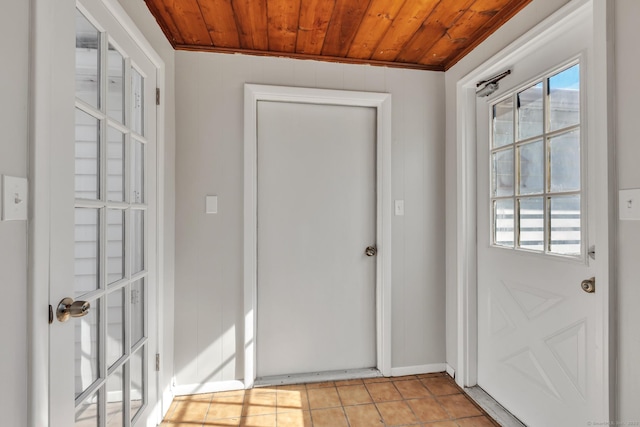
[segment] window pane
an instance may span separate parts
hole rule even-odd
[[[514,142],[513,135],[513,98],[509,96],[509,98],[493,106],[493,148],[497,148]]]
[[[518,211],[519,225],[519,247],[524,249],[544,251],[544,210],[542,197],[519,199],[518,202],[519,213]]]
[[[74,319],[75,337],[75,396],[77,397],[99,378],[99,334],[98,321],[100,314],[100,299],[91,302],[91,306],[88,314],[82,317]]]
[[[107,297],[107,354],[107,366],[110,367],[119,359],[124,355],[124,287],[111,293]]]
[[[144,135],[144,89],[143,91],[144,78],[133,68],[131,68],[131,107],[132,111],[131,116],[131,122],[130,127],[136,132],[141,135]]]
[[[555,197],[550,197],[550,252],[567,255],[579,255],[581,252],[581,215],[580,196]]]
[[[519,186],[519,194],[535,194],[542,193],[544,189],[544,146],[541,140],[519,146],[517,150],[518,154]]]
[[[580,84],[579,65],[576,65],[549,78],[550,130],[552,131],[575,125],[580,123]]]
[[[100,181],[99,183],[100,163],[100,124],[99,120],[88,114],[76,108],[75,121],[75,193],[76,198],[96,200],[100,198]]]
[[[100,35],[97,29],[76,9],[76,50],[75,54],[76,58],[75,82],[76,90],[76,96],[80,99],[97,108],[99,107],[99,98],[100,78],[99,74],[100,64]]]
[[[517,94],[518,110],[518,140],[521,140],[537,136],[542,135],[543,131],[543,86],[541,82]]]
[[[108,271],[107,283],[112,284],[124,278],[125,244],[124,210],[110,209],[107,212],[107,273]]]
[[[109,43],[108,49],[107,92],[107,112],[110,117],[122,123],[124,123],[124,64],[124,59],[120,53]]]
[[[144,390],[144,354],[145,346],[144,346],[131,356],[130,362],[131,392],[131,418],[133,419],[146,402],[146,398]]]
[[[107,380],[107,396],[106,419],[106,427],[122,427],[124,424],[124,365],[122,365],[114,372],[110,374]]]
[[[498,200],[494,202],[494,241],[495,245],[513,247],[514,243],[514,208],[512,199],[506,200]]]
[[[144,278],[135,282],[131,286],[131,345],[134,346],[144,337],[144,316],[145,294]]]
[[[132,210],[131,233],[131,253],[132,257],[131,264],[131,275],[135,274],[143,270],[145,266],[144,263],[144,211],[138,210]]]
[[[506,150],[500,151],[492,154],[492,196],[497,197],[508,196],[513,195],[513,149],[511,148]]]
[[[131,185],[132,189],[131,198],[131,203],[143,203],[145,199],[144,188],[144,167],[145,147],[142,142],[135,140],[133,142],[133,155],[131,163],[132,171],[132,176]]]
[[[108,150],[107,155],[107,197],[109,201],[113,201],[120,202],[124,201],[125,187],[124,170],[125,172],[125,142],[123,133],[109,126],[107,133],[107,146]]]
[[[577,130],[550,139],[550,189],[552,192],[575,191],[580,190],[580,132]]]
[[[75,240],[75,263],[74,267],[75,295],[76,297],[99,288],[100,283],[99,279],[100,229],[100,213],[98,209],[82,208],[75,208],[75,215],[74,236]]]
[[[74,427],[99,427],[99,413],[98,409],[99,395],[99,391],[97,391],[91,395],[84,401],[77,406],[76,410]]]

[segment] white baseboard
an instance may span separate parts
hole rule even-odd
[[[455,370],[448,364],[446,364],[446,370],[447,374],[449,374],[454,380],[455,378]]]
[[[165,417],[175,396],[173,392],[171,386],[170,388],[169,386],[164,389],[162,393],[161,418],[162,420]]]
[[[173,389],[173,394],[176,396],[197,394],[218,392],[225,391],[240,390],[245,389],[244,382],[235,380],[233,381],[229,381],[211,382],[199,384],[176,385]]]
[[[401,367],[396,367],[391,369],[391,377],[401,376],[423,374],[440,372],[444,372],[447,366],[446,363],[436,363],[438,364],[419,365],[415,366]]]

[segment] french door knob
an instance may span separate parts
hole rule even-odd
[[[368,246],[365,251],[366,256],[370,256],[368,257],[374,256],[377,254],[377,250],[376,247],[372,246]]]
[[[61,300],[56,311],[57,319],[61,322],[65,322],[71,317],[81,317],[85,316],[89,313],[90,307],[90,303],[86,301],[75,301],[71,298],[68,297]]]

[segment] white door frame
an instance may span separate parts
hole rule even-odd
[[[244,295],[245,347],[244,388],[252,388],[256,377],[256,372],[257,288],[257,101],[267,101],[369,107],[375,108],[377,112],[376,170],[377,176],[376,194],[377,198],[376,241],[378,252],[376,259],[376,329],[377,367],[386,377],[391,374],[391,228],[392,211],[391,190],[391,94],[379,93],[245,84],[244,109]]]
[[[456,333],[457,363],[456,382],[463,387],[477,385],[477,297],[476,202],[477,198],[476,179],[476,82],[510,68],[522,58],[537,50],[543,50],[547,44],[557,42],[565,26],[593,8],[593,57],[589,58],[589,66],[587,70],[587,100],[590,138],[600,141],[591,157],[599,160],[595,165],[595,172],[600,180],[596,185],[596,229],[608,231],[608,236],[598,236],[597,253],[608,258],[608,262],[600,263],[597,272],[602,317],[596,319],[596,332],[606,346],[603,360],[597,360],[598,374],[602,376],[602,396],[608,396],[599,408],[604,420],[612,419],[615,408],[615,336],[614,321],[609,319],[615,312],[615,214],[615,182],[612,174],[614,170],[612,102],[613,54],[613,2],[594,0],[576,0],[570,2],[490,59],[458,81],[456,89],[457,105],[457,133],[456,137],[457,163],[457,245],[456,260],[457,278],[456,287],[457,327]]]
[[[46,0],[30,0],[30,86],[29,112],[29,202],[28,299],[27,303],[28,337],[28,380],[27,394],[29,427],[47,426],[49,422],[49,380],[50,376],[48,307],[50,303],[49,286],[50,229],[56,225],[50,222],[51,191],[49,185],[55,172],[50,166],[50,157],[54,154],[57,141],[73,139],[73,130],[69,134],[68,126],[73,129],[73,117],[61,112],[60,104],[69,101],[74,106],[75,92],[66,93],[74,84],[75,63],[73,59],[74,52],[73,39],[67,36],[74,33],[74,28],[60,29],[57,25],[62,14],[64,20],[68,8],[74,9],[81,1],[65,0],[63,4]],[[160,308],[163,304],[164,209],[164,129],[165,107],[163,102],[156,107],[157,181],[157,253],[157,335],[158,350],[163,348],[164,326]],[[164,91],[166,70],[164,62],[117,0],[101,0],[156,68],[156,86]],[[173,397],[170,389],[158,390],[157,396],[162,397],[162,402],[149,402],[158,418],[167,410]],[[168,384],[173,367],[164,367],[158,374],[157,385]],[[150,420],[154,426],[159,420]],[[64,124],[69,117],[69,125]]]

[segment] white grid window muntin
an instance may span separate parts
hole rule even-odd
[[[80,76],[96,77],[97,85],[81,82],[76,84],[76,116],[91,125],[88,132],[82,130],[83,123],[76,118],[76,266],[79,258],[89,259],[95,264],[93,283],[86,287],[79,283],[77,266],[75,298],[89,301],[94,314],[90,323],[77,318],[77,337],[87,342],[76,342],[76,346],[87,346],[93,350],[76,361],[76,417],[89,416],[103,426],[108,421],[107,406],[114,406],[108,395],[120,395],[123,402],[118,416],[124,426],[135,425],[147,404],[148,379],[145,368],[148,364],[148,326],[146,321],[148,310],[147,292],[148,282],[148,207],[145,195],[146,151],[147,140],[144,134],[143,88],[146,77],[110,37],[84,10],[77,9],[77,37],[95,30],[98,36],[84,44],[76,39],[76,74]],[[89,168],[79,168],[79,139],[84,133],[94,137]],[[77,227],[86,226],[78,221],[78,213],[93,220],[89,223],[94,252],[79,249],[78,236],[88,235]],[[97,70],[86,72],[82,65],[95,66]],[[97,56],[88,61],[81,58],[84,54]],[[86,176],[79,176],[79,170],[87,171]],[[98,93],[82,91],[85,87]],[[132,105],[137,97],[139,105]]]
[[[579,60],[561,67],[493,102],[490,107],[490,192],[491,246],[552,255],[579,257],[583,254],[584,204],[582,177],[582,114],[583,110],[582,81]]]

